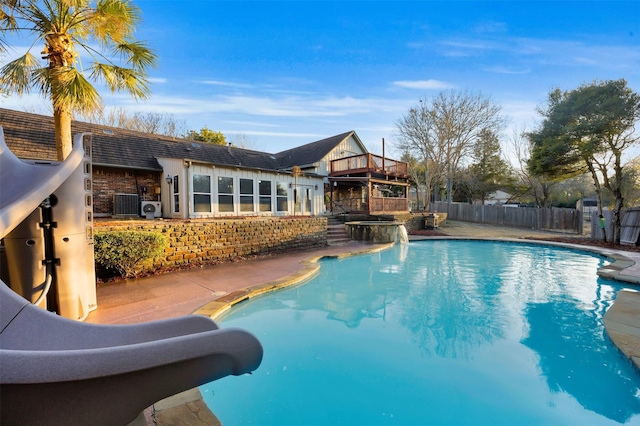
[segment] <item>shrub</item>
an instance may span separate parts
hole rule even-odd
[[[96,265],[107,270],[115,270],[122,276],[128,278],[133,278],[139,273],[155,258],[163,254],[166,243],[166,237],[159,233],[151,232],[129,231],[105,231],[103,232],[97,231],[94,236],[94,249]]]

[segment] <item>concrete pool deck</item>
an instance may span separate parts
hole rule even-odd
[[[211,316],[215,318],[237,303],[253,296],[303,281],[314,275],[319,267],[316,261],[323,257],[339,257],[387,248],[386,244],[372,244],[353,242],[343,246],[331,246],[320,249],[274,255],[194,269],[177,271],[155,276],[98,285],[98,309],[89,315],[86,322],[106,324],[124,324],[154,320],[197,313]],[[132,425],[211,425],[220,424],[204,403],[197,388],[159,402],[145,411]],[[609,335],[622,352],[640,368],[640,293],[632,290],[619,292],[618,298],[605,316],[605,324]],[[457,238],[526,241],[536,243],[536,239],[572,236],[565,234],[481,225],[450,221],[440,229],[449,237],[414,237],[410,239]],[[613,258],[616,262],[601,271],[601,275],[622,280],[630,283],[629,288],[640,289],[640,253],[598,248],[575,244],[567,244],[572,248],[596,252]]]

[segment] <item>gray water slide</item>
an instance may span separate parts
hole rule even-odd
[[[27,218],[40,204],[44,200],[66,181],[82,162],[84,155],[82,144],[75,143],[72,151],[66,160],[61,163],[48,163],[41,165],[36,161],[24,161],[19,159],[10,151],[5,142],[3,130],[0,125],[0,239],[4,237]]]
[[[220,329],[210,318],[195,315],[134,325],[112,326],[88,324],[59,316],[33,305],[0,281],[0,424],[59,425],[124,425],[131,421],[144,409],[159,400],[177,393],[226,376],[250,373],[260,366],[263,354],[261,343],[251,334],[241,329]],[[81,165],[84,154],[80,143],[76,143],[70,156],[63,163],[42,165],[17,159],[7,147],[0,126],[0,239],[4,237],[21,223]]]

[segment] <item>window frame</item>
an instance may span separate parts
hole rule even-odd
[[[217,196],[218,202],[217,204],[218,212],[224,214],[232,214],[236,212],[235,205],[235,196],[234,192],[235,186],[235,181],[234,177],[226,176],[217,176]],[[226,202],[226,203],[220,202],[224,199],[225,200],[230,199],[231,203]],[[230,189],[230,192],[224,192],[220,189]],[[228,182],[228,184],[221,186],[222,181]],[[222,209],[221,206],[228,206],[227,209]],[[231,209],[228,209],[229,205]]]
[[[205,213],[212,213],[212,190],[211,186],[212,182],[211,175],[205,174],[198,174],[194,173],[192,176],[192,190],[193,210],[194,214]],[[206,178],[208,188],[208,192],[203,191],[204,187],[200,188],[197,192],[196,187],[200,187],[201,183],[195,181],[201,178]],[[197,201],[197,197],[204,201],[208,199],[208,203],[200,201]],[[202,206],[207,206],[208,208],[203,210],[198,208]]]

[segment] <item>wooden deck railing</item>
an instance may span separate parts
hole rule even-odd
[[[386,197],[373,197],[370,212],[384,212],[407,211],[408,209],[408,198]]]
[[[408,198],[386,197],[373,197],[372,199],[371,206],[367,206],[367,203],[359,199],[344,199],[335,202],[335,210],[341,212],[374,212],[378,213],[383,212],[387,212],[408,211]]]
[[[369,153],[365,154],[353,156],[331,161],[331,175],[338,174],[364,172],[372,172],[388,174],[395,176],[408,176],[408,163],[394,160]]]

